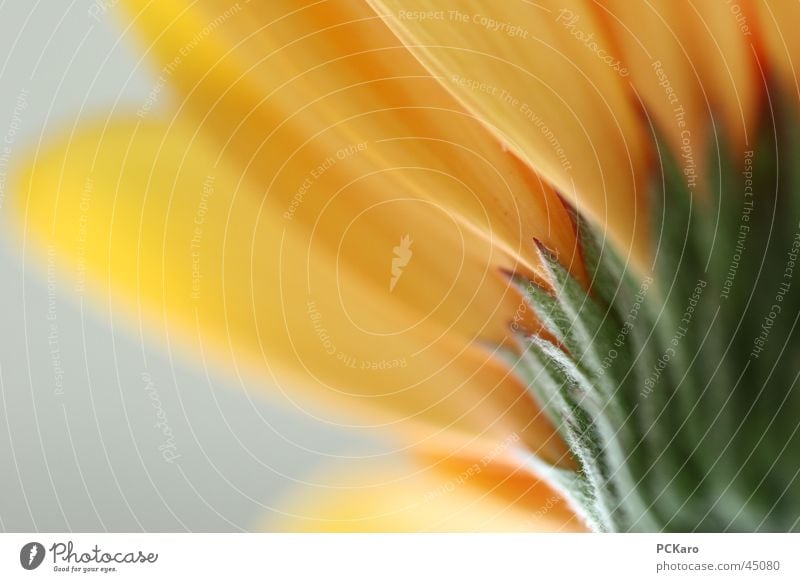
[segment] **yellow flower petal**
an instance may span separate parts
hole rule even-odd
[[[602,59],[613,54],[614,47],[585,1],[543,2],[474,0],[467,2],[450,2],[439,0],[370,0],[382,13],[389,24],[432,72],[442,76],[446,87],[471,110],[477,113],[496,134],[558,189],[608,230],[616,242],[639,253],[645,253],[646,221],[642,201],[648,151],[625,77]],[[591,49],[584,36],[592,34]]]
[[[288,506],[284,515],[271,517],[262,524],[265,531],[318,532],[402,532],[547,531],[584,531],[583,527],[561,498],[543,482],[512,475],[486,475],[487,471],[478,464],[467,467],[461,473],[451,473],[417,465],[397,467],[391,466],[365,471],[326,473],[317,480],[322,483],[338,483],[337,487],[299,486],[284,503]],[[351,483],[350,487],[340,483]]]
[[[382,412],[371,420],[411,431],[419,447],[447,445],[449,451],[467,449],[477,455],[514,433],[520,441],[508,450],[509,459],[519,459],[534,450],[559,463],[565,449],[522,386],[494,357],[475,343],[489,330],[498,331],[519,305],[519,299],[488,266],[503,260],[486,240],[462,229],[445,210],[408,196],[376,175],[347,184],[341,192],[329,182],[333,169],[320,178],[320,191],[330,193],[329,207],[320,213],[312,229],[301,221],[287,220],[244,183],[217,146],[178,123],[165,126],[148,121],[99,124],[36,154],[35,164],[22,180],[16,205],[25,234],[40,250],[55,249],[58,264],[100,298],[106,298],[115,317],[123,313],[167,341],[235,369],[253,372],[281,388],[305,388],[297,403],[317,409],[317,400],[337,410]],[[390,289],[395,245],[406,232],[413,236],[413,254],[394,290]],[[372,207],[357,203],[380,191]]]
[[[295,181],[338,153],[362,145],[363,149],[335,169],[343,182],[380,170],[382,182],[393,181],[410,196],[425,199],[449,212],[463,227],[487,239],[527,270],[539,270],[531,240],[535,235],[570,259],[574,252],[574,231],[557,197],[459,105],[413,57],[366,4],[359,2],[299,2],[285,0],[234,5],[218,0],[195,2],[168,0],[143,6],[137,2],[126,3],[135,27],[144,37],[147,51],[161,63],[160,75],[179,93],[178,108],[202,130],[226,144],[226,155],[241,165],[241,171],[280,213],[288,211],[296,221],[313,221],[333,190],[323,191],[315,181],[307,195],[298,195],[303,183]],[[572,260],[571,270],[580,275],[579,262]],[[369,199],[382,199],[380,189],[374,190]]]

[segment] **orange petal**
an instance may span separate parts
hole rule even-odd
[[[641,186],[647,176],[644,166],[648,154],[636,109],[632,105],[627,80],[573,33],[570,23],[576,18],[585,34],[592,34],[592,44],[613,55],[613,45],[586,2],[578,1],[533,3],[520,0],[502,2],[478,0],[467,3],[436,0],[371,0],[395,31],[433,73],[442,76],[446,87],[462,102],[484,120],[488,127],[570,200],[607,228],[615,241],[625,249],[632,248],[641,256],[646,252],[646,224]]]
[[[685,162],[683,168],[693,170],[696,179],[686,181],[699,188],[704,173],[705,159],[715,131],[724,131],[723,140],[730,142],[729,152],[738,155],[748,139],[757,110],[760,83],[752,43],[752,33],[748,28],[743,32],[734,12],[740,5],[716,0],[685,5],[665,0],[641,3],[610,0],[597,9],[615,38],[630,74],[630,79],[661,134],[666,135],[669,143]]]
[[[583,527],[557,494],[540,481],[512,476],[501,479],[488,475],[484,465],[479,462],[465,467],[462,472],[452,473],[418,465],[384,466],[365,471],[321,474],[316,480],[322,483],[337,483],[336,486],[299,486],[286,502],[288,508],[283,516],[270,518],[262,526],[269,531],[318,532],[379,532],[572,531],[584,531]]]
[[[749,14],[753,14],[757,23],[758,39],[763,55],[767,57],[762,65],[769,74],[774,74],[776,78],[790,95],[795,103],[800,99],[800,79],[798,72],[800,65],[800,39],[795,27],[800,20],[800,4],[796,2],[756,2]]]

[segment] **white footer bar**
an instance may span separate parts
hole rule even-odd
[[[618,581],[676,580],[781,581],[800,581],[800,534],[623,534],[609,535],[575,534],[69,534],[30,534],[0,534],[0,580],[45,580],[174,581],[198,579],[248,580],[403,581],[421,582],[429,580],[487,581],[608,579]]]

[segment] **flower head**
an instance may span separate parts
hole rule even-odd
[[[630,529],[688,527],[680,501],[696,512],[704,509],[701,483],[718,494],[748,445],[731,429],[692,421],[699,413],[682,399],[642,396],[645,386],[687,386],[706,414],[720,396],[718,372],[691,359],[692,349],[728,371],[738,370],[719,346],[742,299],[719,311],[729,319],[704,319],[694,313],[702,294],[723,293],[737,226],[722,209],[740,206],[735,181],[749,151],[770,136],[764,105],[796,91],[792,58],[800,49],[779,23],[799,9],[785,3],[569,1],[410,0],[226,2],[122,2],[142,52],[155,64],[157,82],[142,107],[111,121],[85,125],[39,153],[21,180],[17,205],[26,237],[57,247],[64,265],[128,321],[236,372],[250,371],[292,398],[395,429],[443,479],[425,474],[414,485],[462,483],[467,487],[435,504],[451,516],[472,504],[487,510],[449,527],[491,527],[488,518],[509,510],[494,526]],[[749,526],[772,515],[759,505],[745,519],[711,508],[697,527]],[[684,447],[713,426],[737,448],[733,456],[719,443],[709,445],[706,459]],[[419,495],[412,495],[404,519],[430,528],[442,521],[424,521]],[[757,170],[760,185],[775,177],[777,161]],[[729,416],[755,405],[752,394],[731,405]],[[678,477],[680,488],[654,486],[668,474]],[[673,464],[685,452],[693,462],[689,469]],[[749,482],[732,488],[732,499],[746,494]],[[714,455],[724,460],[724,471],[708,468]],[[766,371],[746,372],[770,387]],[[787,479],[769,472],[773,491]],[[656,280],[659,290],[649,294],[641,282]],[[394,486],[383,494],[405,499]],[[794,123],[791,106],[780,117]],[[711,330],[704,341],[698,319]],[[791,329],[783,341],[795,346]]]

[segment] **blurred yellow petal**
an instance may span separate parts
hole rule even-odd
[[[580,262],[575,260],[574,232],[557,196],[465,110],[417,61],[364,2],[299,2],[286,0],[232,5],[222,0],[207,0],[190,4],[174,0],[146,4],[126,2],[135,30],[141,34],[147,51],[161,63],[160,73],[178,93],[178,109],[200,129],[226,145],[225,154],[280,212],[289,212],[294,220],[313,222],[335,190],[324,190],[315,182],[299,204],[296,196],[303,183],[296,180],[339,152],[362,144],[365,148],[335,170],[343,182],[380,170],[382,183],[393,181],[408,194],[444,208],[465,228],[486,239],[527,270],[539,270],[531,242],[534,235],[563,254],[573,271],[581,275]],[[367,193],[368,200],[352,201],[363,206],[386,198],[380,188]]]
[[[37,153],[35,163],[21,181],[16,203],[26,240],[32,240],[40,251],[55,248],[60,267],[108,302],[108,308],[163,336],[164,340],[240,371],[249,371],[278,386],[306,389],[297,398],[301,405],[329,404],[331,410],[381,412],[369,418],[409,432],[418,446],[468,450],[477,456],[512,433],[520,437],[507,456],[518,461],[535,450],[555,462],[564,462],[564,447],[519,381],[477,342],[486,330],[500,330],[521,300],[489,266],[504,261],[489,243],[460,226],[446,210],[405,195],[375,175],[350,183],[341,191],[321,185],[325,192],[338,193],[313,227],[283,217],[245,184],[220,154],[220,148],[183,125],[134,121],[97,125]],[[390,288],[395,246],[406,232],[413,238],[413,254],[394,290]],[[379,188],[382,195],[371,208],[352,204]]]
[[[432,0],[370,0],[383,14],[387,22],[433,73],[444,77],[445,86],[463,103],[482,118],[487,126],[570,200],[605,227],[617,243],[642,255],[645,250],[646,216],[642,202],[648,150],[624,73],[602,59],[613,54],[614,47],[587,3],[580,1],[544,2],[471,0],[467,2]],[[602,55],[589,47],[582,35],[591,35],[593,45],[604,51]]]
[[[343,474],[328,471],[317,481],[353,484],[333,487],[313,486],[299,486],[281,506],[284,515],[270,517],[262,526],[266,531],[314,532],[395,532],[556,531],[565,532],[584,531],[583,527],[559,496],[543,482],[513,476],[488,476],[481,463],[468,466],[461,473],[449,473],[417,465],[399,467],[393,466]]]

